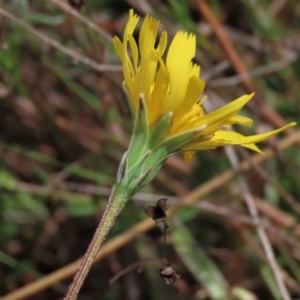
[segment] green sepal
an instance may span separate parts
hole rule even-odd
[[[201,126],[200,127],[177,134],[165,140],[154,148],[152,152],[155,152],[157,148],[162,149],[164,149],[166,156],[168,156],[173,153],[178,151],[181,147],[187,143],[206,128],[206,124],[205,124]]]
[[[152,148],[164,140],[167,136],[169,132],[172,125],[173,112],[169,112],[169,113],[163,115],[150,126],[149,133],[149,144],[148,144],[150,149]]]
[[[129,168],[126,168],[126,171],[123,176],[119,175],[120,181],[116,181],[116,186],[125,190],[130,191],[131,195],[135,193],[150,182],[156,174],[159,169],[153,174],[153,168],[157,165],[151,166],[152,159],[151,161],[150,158],[152,151],[148,150],[141,158],[137,160],[136,164]],[[123,174],[124,167],[119,167],[118,173]],[[129,158],[125,157],[124,162]]]
[[[165,140],[159,144],[155,146],[153,150],[149,150],[145,153],[143,157],[138,160],[130,169],[128,172],[129,179],[126,181],[131,187],[137,191],[149,183],[155,176],[160,169],[166,159],[172,154],[181,150],[179,149],[195,136],[205,129],[205,125],[196,129],[190,130],[176,135],[170,138]]]
[[[128,151],[128,166],[129,168],[134,165],[145,152],[146,149],[148,149],[148,121],[147,108],[145,103],[143,94],[140,94],[139,101],[139,105],[137,113],[134,120],[134,126],[131,140]]]
[[[167,157],[176,152],[180,151],[180,148],[187,143],[203,130],[205,129],[206,125],[199,127],[199,128],[183,132],[164,140],[158,144],[155,143],[155,147],[151,150],[148,148],[146,143],[142,146],[136,142],[131,141],[132,151],[127,153],[128,162],[130,162],[130,166],[126,166],[126,170],[125,175],[123,171],[124,169],[124,165],[120,170],[120,174],[124,174],[121,180],[120,185],[124,186],[126,189],[136,192],[149,183],[155,176],[160,169]],[[140,156],[131,156],[136,152]],[[138,149],[133,149],[134,147],[138,147]],[[124,160],[123,165],[125,164],[126,160]],[[132,138],[136,138],[137,135]]]
[[[125,82],[124,80],[122,86],[122,87],[126,97],[127,102],[131,112],[133,120],[134,120],[135,116],[135,112],[132,100],[131,99],[129,92],[126,87]]]
[[[136,162],[136,164],[132,166],[128,172],[128,176],[130,176],[130,180],[133,182],[137,182],[135,181],[140,179],[139,178],[142,176],[147,168],[146,163],[146,162],[153,151],[149,150]]]
[[[181,150],[180,148],[190,141],[194,136],[198,134],[205,129],[205,125],[201,126],[201,127],[178,134],[170,138],[165,140],[161,143],[155,146],[151,153],[145,162],[145,169],[152,168],[152,170],[148,177],[147,182],[151,181],[152,179],[161,167],[165,160],[172,154]]]
[[[149,168],[140,178],[138,182],[137,181],[135,188],[137,189],[135,190],[140,190],[141,188],[145,186],[151,181],[153,177],[149,177],[150,173],[152,172],[153,168]],[[157,175],[155,174],[157,173],[153,174],[153,176]]]
[[[197,137],[193,139],[192,139],[182,147],[178,150],[185,151],[197,151],[202,150],[213,149],[216,147],[203,147],[199,146],[199,143],[203,142],[207,140],[209,140],[214,136],[212,135],[205,135],[207,136]]]
[[[149,129],[147,110],[143,95],[142,93],[139,98],[139,105],[138,110],[135,116],[133,132],[128,150],[124,155],[121,161],[118,172],[116,186],[129,195],[133,195],[150,182],[154,178],[166,159],[172,154],[179,151],[187,144],[191,144],[191,140],[195,141],[199,140],[198,134],[206,128],[206,125],[183,132],[167,138],[169,132],[172,125],[173,112],[170,112],[161,116]]]
[[[161,168],[163,164],[166,159],[166,158],[162,160],[162,161],[151,168],[147,169],[151,171],[147,174],[147,177],[143,180],[142,185],[139,186],[143,187],[145,186],[149,183],[150,183],[157,174]]]
[[[118,169],[116,183],[118,183],[124,180],[128,167],[127,169],[128,162],[128,159],[127,152],[128,154],[127,150],[123,155],[120,163]]]

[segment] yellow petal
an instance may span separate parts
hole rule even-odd
[[[162,32],[159,43],[157,47],[157,51],[160,56],[162,56],[164,54],[167,44],[167,32],[165,31],[163,32]]]
[[[113,39],[113,44],[115,49],[117,53],[117,54],[123,63],[123,55],[124,53],[123,48],[123,44],[117,36],[116,35]]]
[[[199,77],[200,75],[200,66],[196,64],[192,63],[191,62],[190,77],[194,76]]]
[[[197,143],[187,145],[182,148],[185,150],[193,150],[200,149],[203,147],[215,147],[229,145],[240,145],[251,149],[255,151],[260,152],[260,151],[254,144],[262,141],[274,135],[275,135],[284,130],[297,124],[293,122],[279,129],[269,132],[257,135],[248,136],[244,136],[238,133],[230,131],[222,131],[220,130],[214,133],[213,137],[211,139]]]
[[[238,115],[234,115],[234,116],[227,120],[223,125],[230,125],[237,124],[242,125],[247,127],[251,127],[253,124],[253,120],[249,118],[242,116]]]
[[[246,144],[257,143],[267,139],[275,135],[288,128],[295,126],[297,124],[294,122],[292,122],[280,128],[279,129],[268,132],[261,134],[251,136],[243,137],[243,143],[241,144]]]
[[[196,129],[197,118],[200,118],[203,114],[203,109],[199,105],[195,104],[192,108],[183,115],[180,112],[179,114],[174,116],[174,124],[170,132],[170,136],[171,135],[188,130],[195,127]]]
[[[185,96],[189,79],[190,69],[190,63],[192,59],[195,55],[195,49],[196,43],[194,34],[189,35],[185,32],[178,32],[175,36],[170,46],[167,57],[166,64],[170,77],[170,91],[164,101],[163,108],[164,112],[173,111],[177,109],[183,105],[183,100]]]
[[[183,100],[184,105],[179,109],[179,113],[183,115],[184,114],[193,107],[193,106],[198,100],[200,96],[203,92],[205,86],[205,82],[199,78],[195,76],[192,76],[189,81],[187,86],[187,90],[185,96]]]
[[[139,38],[139,46],[141,58],[141,60],[147,59],[148,56],[150,52],[154,50],[154,45],[156,40],[158,25],[159,27],[159,21],[155,20],[152,16],[147,15],[144,20],[140,31]],[[142,64],[144,62],[141,62],[141,66]]]
[[[139,93],[143,93],[145,96],[145,101],[148,108],[151,104],[150,92],[153,84],[156,73],[158,60],[158,56],[156,52],[152,50],[152,52],[148,54],[148,57],[144,59],[144,63],[142,64],[141,65],[136,76],[136,85],[137,89],[136,89]]]
[[[136,72],[136,71],[138,67],[137,67],[139,55],[138,48],[136,42],[132,36],[128,36],[128,40],[130,45],[131,52],[133,60],[134,64],[133,62],[134,67],[134,71],[131,72]]]
[[[263,154],[263,150],[262,152],[255,144],[242,144],[240,145],[251,150],[257,152],[261,154]]]
[[[209,135],[217,131],[222,124],[226,124],[226,121],[235,115],[253,96],[254,95],[253,93],[249,95],[245,95],[215,111],[203,116],[199,121],[199,125],[206,124],[207,124],[207,128],[200,134],[203,135]]]
[[[127,35],[132,35],[135,28],[138,22],[139,18],[136,14],[135,15],[133,9],[130,9],[129,14],[129,19],[125,27],[123,40],[125,41]]]
[[[162,99],[166,99],[165,98],[169,89],[169,85],[170,79],[169,74],[164,63],[162,59],[159,60],[160,66],[156,76],[154,86],[151,95],[151,100],[149,104],[149,120],[150,124],[157,120],[160,116],[164,114],[163,110],[162,109],[162,103],[163,103]],[[166,112],[164,113],[169,113],[170,111]]]
[[[189,163],[191,160],[193,156],[196,152],[197,151],[188,151],[186,152],[185,152],[184,156],[184,160]]]

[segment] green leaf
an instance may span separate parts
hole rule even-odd
[[[269,1],[261,0],[254,0],[250,1],[246,0],[241,0],[245,6],[247,11],[247,15],[252,23],[252,28],[257,31],[263,37],[268,40],[275,41],[279,40],[282,36],[283,32],[283,26],[279,24],[270,9],[270,5]]]
[[[173,15],[178,22],[187,30],[192,32],[196,32],[195,23],[191,20],[190,13],[190,9],[188,1],[184,0],[168,0]]]
[[[64,22],[66,18],[65,15],[55,15],[55,16],[47,14],[35,12],[33,13],[27,14],[25,17],[26,21],[27,21],[32,24],[39,25],[44,25],[55,26],[59,25]]]
[[[99,109],[101,106],[101,102],[98,95],[96,95],[88,90],[81,84],[77,82],[62,68],[57,64],[54,64],[51,60],[51,62],[45,59],[47,65],[69,88],[71,90],[75,93],[81,98],[90,106],[95,109]]]
[[[199,214],[199,208],[191,207],[184,207],[178,212],[180,219],[184,222],[188,222],[196,218]]]
[[[90,216],[94,214],[96,209],[95,205],[91,203],[75,203],[77,204],[72,204],[65,207],[64,210],[69,216],[74,216],[79,217]]]
[[[205,252],[197,243],[190,231],[181,222],[178,218],[175,221],[176,229],[175,227],[172,233],[172,240],[176,250],[188,268],[197,280],[201,283],[212,299],[221,300],[230,299],[227,295],[227,291],[228,285],[222,274],[218,268],[215,264]]]
[[[239,287],[234,287],[231,292],[232,296],[233,296],[238,300],[257,300],[258,298],[251,292],[243,288]]]
[[[272,272],[269,266],[265,265],[263,265],[260,270],[263,278],[268,286],[273,295],[274,299],[278,300],[282,300],[281,294],[279,290],[278,286],[275,280]]]
[[[0,173],[0,187],[10,190],[13,190],[15,186],[16,182],[16,180],[13,176],[13,175],[8,172],[9,171],[1,170]]]
[[[19,192],[15,195],[17,196],[17,200],[20,206],[20,208],[29,212],[35,216],[39,219],[42,220],[46,219],[48,215],[48,211],[43,202],[39,201],[39,199],[34,198],[34,196],[28,193],[24,192]]]

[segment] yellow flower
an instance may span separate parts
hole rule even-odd
[[[252,125],[252,120],[237,114],[246,103],[252,98],[253,94],[243,96],[213,112],[205,114],[201,105],[205,99],[199,100],[206,84],[199,77],[201,68],[191,60],[195,57],[196,45],[195,35],[180,31],[175,36],[170,45],[168,52],[165,54],[167,43],[167,33],[163,31],[157,44],[156,40],[159,26],[159,21],[148,15],[144,19],[140,31],[138,45],[133,36],[133,32],[140,18],[130,9],[129,16],[122,42],[117,36],[113,40],[116,51],[122,62],[124,75],[124,87],[133,116],[137,116],[141,99],[145,102],[148,128],[152,128],[164,115],[171,119],[163,139],[167,140],[188,132],[198,132],[183,143],[179,143],[177,149],[172,148],[172,152],[181,151],[187,152],[185,158],[189,159],[195,150],[212,149],[220,146],[237,144],[255,151],[261,152],[255,144],[264,140],[295,124],[294,122],[276,130],[262,134],[247,137],[234,132],[221,130],[222,126],[238,124],[248,127]]]

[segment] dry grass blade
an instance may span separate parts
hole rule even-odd
[[[92,22],[87,18],[82,15],[78,10],[71,7],[71,6],[64,2],[57,0],[44,0],[47,2],[51,3],[55,5],[65,12],[71,15],[78,20],[94,31],[106,40],[106,41],[111,42],[112,38],[108,33],[104,31],[100,28],[96,24]]]
[[[291,300],[291,298],[288,291],[282,274],[277,263],[271,244],[264,228],[261,223],[261,221],[252,195],[250,192],[245,179],[243,175],[239,175],[239,180],[242,193],[253,221],[256,225],[257,232],[264,249],[268,262],[272,270],[277,283],[281,294],[284,300]],[[239,164],[237,156],[234,151],[232,147],[227,147],[226,150],[228,156],[234,168],[237,169],[239,168]]]
[[[121,66],[117,66],[105,64],[100,64],[93,60],[88,57],[82,55],[76,51],[70,48],[66,47],[57,41],[44,34],[17,17],[0,7],[0,13],[3,17],[7,18],[16,23],[25,29],[42,42],[66,54],[71,58],[88,66],[97,71],[102,72],[107,71],[118,72],[122,70]]]

